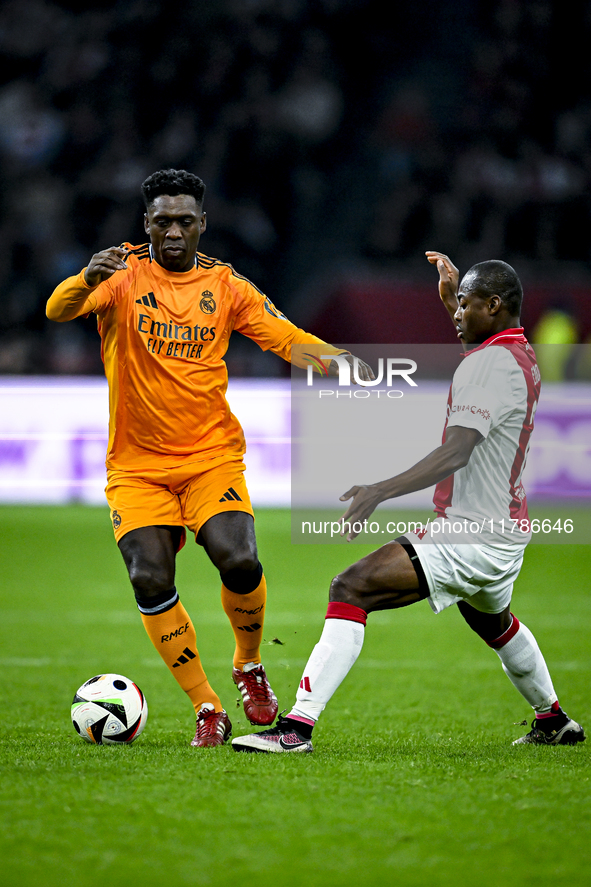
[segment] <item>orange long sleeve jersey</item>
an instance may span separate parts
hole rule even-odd
[[[51,320],[64,321],[95,312],[102,343],[102,356],[109,387],[110,416],[107,467],[114,469],[177,465],[192,456],[195,461],[241,456],[246,447],[242,428],[230,410],[226,398],[228,376],[224,358],[232,331],[236,330],[254,340],[264,350],[270,350],[289,361],[292,344],[309,344],[314,355],[344,353],[292,324],[253,284],[236,273],[230,265],[197,253],[195,267],[187,272],[169,272],[152,259],[149,244],[134,246],[124,242],[123,248],[128,249],[127,267],[95,287],[87,286],[83,271],[59,284],[47,303],[47,315]]]

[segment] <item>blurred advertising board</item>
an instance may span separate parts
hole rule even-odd
[[[104,489],[106,482],[104,459],[107,444],[108,412],[108,394],[106,380],[96,377],[6,377],[0,380],[0,503],[64,503],[77,501],[92,504],[105,504]],[[288,505],[290,500],[290,380],[264,380],[250,379],[231,382],[227,393],[231,408],[243,426],[248,444],[246,460],[250,494],[256,505]]]
[[[63,503],[77,501],[92,504],[104,504],[105,469],[104,460],[107,441],[108,405],[106,381],[99,378],[6,377],[0,380],[0,503]],[[331,473],[338,460],[323,450],[331,444],[317,439],[318,427],[312,432],[305,425],[315,418],[293,407],[289,380],[247,379],[229,382],[228,397],[232,410],[242,424],[247,438],[247,481],[255,505],[289,506],[291,501],[291,460],[293,454],[295,478],[308,474],[306,466],[328,461],[308,493],[298,490],[299,502],[319,506],[335,506],[335,499],[352,483],[372,482],[391,475],[408,466],[399,464],[401,456],[409,465],[440,444],[448,387],[448,381],[430,381],[422,386],[426,406],[419,426],[397,422],[381,434],[380,458],[372,464],[369,476],[351,443],[360,428],[349,428],[349,440],[340,443],[351,448],[345,477],[332,488]],[[524,481],[529,501],[566,499],[584,501],[591,500],[591,383],[556,383],[543,386]],[[433,491],[422,491],[397,502],[400,507],[427,507]],[[368,417],[377,404],[366,401]],[[394,436],[399,441],[394,455],[391,444]],[[292,420],[295,445],[291,446]],[[334,399],[330,409],[338,407]]]

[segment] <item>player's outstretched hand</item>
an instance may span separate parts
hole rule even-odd
[[[350,354],[339,355],[345,358],[351,367],[351,381],[356,384],[353,372],[355,361],[357,364],[357,377],[360,383],[375,380],[375,375],[370,365]],[[335,360],[331,360],[328,369],[328,374],[332,376],[338,375],[339,371],[338,364]]]
[[[375,375],[370,365],[358,358],[356,358],[357,362],[358,372],[358,377],[361,382],[366,382],[375,380]],[[351,364],[353,364],[354,357],[351,355]]]
[[[110,247],[93,255],[85,271],[84,278],[88,286],[96,286],[113,275],[117,270],[123,270],[127,268],[125,260],[130,252],[121,247]]]
[[[346,512],[339,520],[342,527],[340,535],[347,537],[347,541],[352,541],[361,531],[363,523],[373,512],[382,499],[375,485],[358,485],[352,487],[340,497],[340,501],[347,501],[353,497],[353,501]]]
[[[459,271],[451,261],[448,256],[436,251],[426,251],[425,255],[430,263],[436,265],[439,273],[439,293],[441,299],[448,311],[453,316],[457,309],[457,297],[459,282]]]

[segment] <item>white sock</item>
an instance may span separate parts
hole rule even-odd
[[[493,646],[502,663],[503,670],[516,688],[537,713],[550,710],[557,698],[547,666],[534,636],[526,626],[514,617],[512,625],[505,633],[509,639],[503,643],[504,634],[499,640],[503,645],[499,647]]]
[[[296,703],[289,715],[308,721],[316,721],[337,689],[356,661],[363,645],[366,613],[353,605],[330,603],[323,631],[308,661],[296,697]],[[336,612],[344,615],[332,618]],[[353,619],[345,618],[352,615]]]

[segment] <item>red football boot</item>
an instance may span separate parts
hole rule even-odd
[[[197,715],[196,724],[196,733],[190,745],[194,747],[213,747],[224,744],[230,736],[232,732],[232,725],[225,711],[215,712],[211,704],[204,704]]]
[[[248,663],[242,671],[233,667],[232,678],[239,689],[243,699],[243,705],[246,716],[252,725],[266,726],[272,724],[278,712],[278,706],[277,699],[268,681],[262,664]]]

